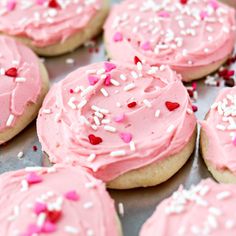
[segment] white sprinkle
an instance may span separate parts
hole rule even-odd
[[[121,106],[122,106],[120,102],[117,102],[116,105],[119,109]]]
[[[110,123],[110,119],[104,119],[100,122],[103,124],[109,124]]]
[[[116,150],[118,151],[114,151],[110,153],[110,156],[115,157],[121,156],[125,156],[126,155],[126,151],[124,150]]]
[[[96,158],[96,154],[92,153],[93,154],[90,154],[87,160],[90,162],[93,162],[95,159]]]
[[[189,114],[193,114],[193,110],[189,108],[187,110],[188,115]]]
[[[156,117],[158,118],[160,115],[160,110],[158,109],[157,111],[156,109],[155,116]]]
[[[144,99],[143,102],[144,103],[146,107],[151,108],[152,106],[151,102],[147,99]]]
[[[225,192],[218,193],[216,196],[217,199],[219,200],[223,200],[231,196],[231,193],[227,191],[223,191]]]
[[[89,86],[81,92],[80,96],[83,97],[89,93],[93,90],[94,90],[94,86]]]
[[[52,112],[52,110],[50,109],[43,109],[42,113],[47,114],[51,114]]]
[[[55,173],[56,172],[56,168],[54,167],[50,167],[48,168],[47,169],[47,173]]]
[[[122,216],[124,216],[124,207],[123,203],[119,202],[121,203],[118,203],[119,214]]]
[[[19,191],[23,192],[27,191],[29,187],[28,182],[26,180],[22,180],[21,183],[21,190]]]
[[[120,83],[116,80],[112,79],[110,80],[111,84],[113,84],[115,86],[120,86]]]
[[[66,60],[66,64],[74,64],[75,62],[76,61],[72,58],[67,58]]]
[[[24,156],[24,153],[22,151],[17,154],[17,158],[20,159]]]
[[[42,227],[43,226],[46,219],[46,214],[44,213],[40,213],[37,220],[37,226]]]
[[[14,119],[15,118],[13,114],[10,114],[6,123],[6,126],[9,127],[11,126]]]
[[[133,83],[131,83],[129,84],[124,87],[124,91],[129,91],[136,87],[137,86]]]
[[[105,88],[101,88],[100,90],[103,95],[103,96],[108,97],[109,95]]]
[[[215,217],[211,215],[210,214],[207,218],[207,220],[210,226],[215,229],[219,226],[218,225],[217,221]]]
[[[96,114],[94,115],[101,119],[105,116],[101,113],[96,111],[94,114]]]
[[[89,182],[85,184],[85,187],[88,189],[92,189],[96,187],[98,185],[94,182]]]
[[[168,133],[170,133],[174,130],[175,126],[174,125],[170,125],[167,130]]]
[[[35,172],[43,170],[42,169],[42,167],[38,166],[33,166],[31,167],[26,167],[25,170],[27,172]]]
[[[143,63],[139,62],[137,64],[137,68],[140,72],[142,69],[142,64]]]
[[[225,131],[226,129],[226,127],[224,125],[218,124],[217,123],[216,128],[222,131]]]
[[[217,216],[220,216],[222,213],[220,209],[213,207],[211,207],[207,210],[209,210],[209,212]]]
[[[127,77],[123,74],[121,74],[120,77],[121,80],[126,81],[127,79]]]
[[[26,78],[21,77],[17,77],[15,80],[15,82],[21,83],[26,81]]]
[[[87,100],[85,99],[83,99],[77,106],[78,109],[80,109],[84,107],[87,103]]]
[[[79,229],[71,226],[65,226],[65,229],[64,229],[66,233],[73,234],[74,234],[74,235],[79,233]]]
[[[93,203],[91,202],[87,202],[83,204],[83,207],[86,209],[92,208],[93,207]]]
[[[137,79],[138,78],[138,74],[134,71],[132,71],[131,74],[134,79]]]
[[[132,141],[129,143],[130,149],[131,151],[135,151],[136,149],[134,141]]]
[[[99,126],[101,124],[99,118],[96,116],[92,117],[94,118],[94,121],[97,126]]]
[[[104,130],[112,132],[116,132],[116,128],[112,126],[106,125],[104,126]]]
[[[77,100],[76,99],[75,97],[71,97],[68,102],[68,104],[73,110],[77,109],[77,107],[75,103],[73,103]]]
[[[97,71],[97,75],[100,75],[105,73],[107,71],[103,68],[102,68]]]

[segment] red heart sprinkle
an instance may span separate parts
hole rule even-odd
[[[142,63],[140,59],[136,56],[135,55],[134,60],[135,65],[137,65],[138,62]]]
[[[127,105],[129,108],[132,108],[136,106],[138,104],[136,102],[132,102]]]
[[[47,218],[51,223],[55,223],[59,221],[62,215],[62,212],[60,211],[48,211],[47,214]]]
[[[180,104],[173,102],[169,102],[168,100],[165,104],[168,110],[171,111],[175,110],[176,109],[180,106]]]
[[[180,3],[183,4],[187,4],[188,0],[180,0]]]
[[[87,137],[89,138],[89,142],[93,145],[97,145],[101,143],[103,141],[102,138],[98,137],[94,136],[96,135],[91,134]]]
[[[48,7],[53,8],[60,8],[60,6],[58,2],[56,1],[58,0],[50,0],[48,4]]]
[[[10,68],[9,69],[5,71],[5,75],[11,77],[17,77],[17,69],[14,67]]]

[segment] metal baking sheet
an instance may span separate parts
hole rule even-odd
[[[149,188],[142,188],[133,190],[117,191],[112,190],[110,193],[116,204],[123,203],[125,211],[124,216],[120,216],[123,228],[124,236],[138,236],[138,233],[142,225],[153,212],[160,201],[169,196],[182,184],[187,187],[197,183],[204,178],[211,177],[203,162],[199,152],[198,142],[195,151],[187,163],[178,173],[165,183],[155,187]],[[23,168],[27,166],[33,166],[42,165],[42,161],[43,161],[41,149],[36,133],[35,122],[33,122],[22,132],[16,137],[5,145],[0,147],[0,173],[12,170]],[[64,78],[70,72],[79,67],[95,62],[101,61],[106,59],[104,47],[102,42],[102,38],[98,39],[95,47],[92,47],[93,52],[88,48],[82,47],[72,53],[57,57],[45,59],[45,64],[49,72],[51,84]],[[204,84],[204,80],[202,80],[197,82],[198,89],[197,89],[199,97],[196,103],[199,109],[196,115],[198,119],[204,119],[204,117],[217,95],[218,91],[224,86],[223,84],[219,87],[209,87]],[[24,154],[22,159],[17,158],[18,153],[22,151]],[[227,2],[236,7],[236,2],[228,0]],[[65,61],[73,59],[74,63],[70,64]],[[116,0],[112,0],[113,3],[120,2]],[[38,148],[34,151],[34,146]]]

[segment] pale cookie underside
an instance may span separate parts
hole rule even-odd
[[[202,156],[206,164],[208,169],[212,175],[218,182],[223,183],[236,183],[236,177],[230,170],[226,168],[225,170],[220,170],[214,167],[214,165],[208,160],[207,159],[208,143],[208,138],[205,132],[201,129],[200,141],[200,145]]]
[[[140,187],[145,187],[154,186],[166,181],[172,176],[184,165],[191,155],[195,147],[196,138],[197,134],[197,128],[193,134],[187,145],[178,153],[173,155],[158,162],[135,170],[130,171],[118,177],[114,180],[109,182],[107,185],[108,188],[115,189],[128,189]]]
[[[103,24],[107,16],[109,9],[109,0],[103,0],[103,5],[102,9],[98,11],[97,15],[93,18],[85,28],[81,30],[77,33],[73,35],[63,42],[62,42],[45,47],[38,47],[34,45],[33,44],[31,39],[25,37],[15,36],[16,39],[21,42],[28,46],[39,55],[46,56],[55,56],[63,54],[74,51],[77,48],[85,43],[85,42],[99,34],[101,32]]]
[[[31,103],[33,102],[28,103],[22,116],[19,117],[17,121],[13,127],[6,128],[3,132],[0,133],[0,144],[2,144],[8,141],[18,134],[20,132],[37,117],[38,111],[40,108],[42,104],[44,98],[49,88],[49,83],[47,71],[44,65],[40,62],[39,61],[41,80],[42,78],[42,88],[40,94],[36,103]]]

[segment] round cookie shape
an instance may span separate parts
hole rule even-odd
[[[234,236],[236,232],[236,223],[235,219],[236,215],[234,209],[236,205],[235,201],[236,193],[235,185],[218,184],[209,179],[207,179],[195,186],[193,186],[188,190],[186,190],[181,187],[169,198],[161,202],[154,213],[146,222],[141,229],[140,236],[151,236],[158,232],[158,236],[170,236],[174,235],[183,236],[187,235],[192,236],[197,235],[220,236],[225,235],[230,236]]]
[[[105,33],[105,42],[108,54],[113,60],[131,61],[134,56],[134,54],[151,65],[168,65],[182,75],[184,81],[188,81],[201,78],[217,69],[230,55],[233,51],[235,40],[235,10],[215,0],[189,0],[187,1],[173,0],[166,1],[162,0],[151,0],[147,1],[139,0],[126,0],[121,3],[114,6],[108,18],[104,27]]]
[[[205,121],[201,121],[201,148],[203,156],[208,168],[213,175],[217,180],[221,182],[232,183],[236,183],[236,163],[235,159],[236,151],[236,126],[235,122],[236,108],[236,87],[231,88],[227,88],[221,91],[218,96],[207,115]]]
[[[50,235],[58,235],[62,236],[73,235],[89,236],[87,235],[107,236],[112,235],[116,236],[121,235],[121,231],[118,219],[115,210],[113,201],[106,192],[105,185],[100,181],[94,178],[81,168],[68,166],[57,165],[49,168],[29,167],[24,170],[6,173],[0,176],[0,190],[1,194],[0,205],[4,210],[0,217],[0,234],[6,236],[32,236],[38,234],[43,236]]]
[[[0,2],[0,32],[7,35],[14,36],[32,48],[36,52],[41,55],[49,56],[53,56],[65,53],[73,50],[95,36],[100,32],[104,21],[108,11],[108,0],[66,0],[23,0],[4,0]]]
[[[17,134],[29,124],[36,116],[43,99],[48,89],[48,76],[45,68],[34,53],[30,49],[11,38],[3,36],[0,36],[0,105],[0,144],[1,144],[9,140]]]
[[[184,148],[188,147],[181,157],[176,157],[176,163],[161,180],[145,176],[156,171],[156,167],[139,175],[144,179],[137,181],[138,177],[134,173],[133,180],[129,181],[130,176],[121,181],[121,187],[113,183],[112,188],[125,188],[154,185],[164,181],[174,174],[186,161],[191,154],[194,147],[196,119],[193,113],[189,96],[178,75],[167,66],[155,67],[143,65],[136,56],[135,61],[138,65],[113,62],[103,62],[80,68],[68,75],[65,79],[53,86],[46,98],[40,111],[37,121],[37,132],[43,149],[49,156],[50,161],[54,163],[71,162],[87,168],[98,178],[108,183],[130,171],[145,167],[153,163],[157,164],[167,159],[172,155],[180,153]]]

